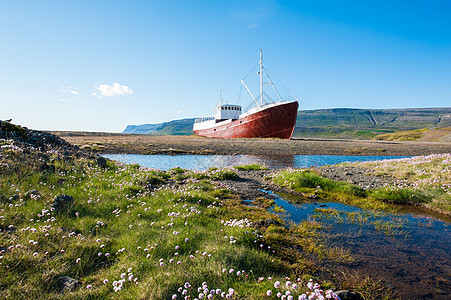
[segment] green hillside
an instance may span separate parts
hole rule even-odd
[[[299,111],[294,136],[303,137],[353,138],[364,139],[370,139],[378,135],[400,131],[405,131],[433,127],[446,127],[451,125],[451,108],[423,108],[421,109],[393,109],[379,110],[371,109],[367,110],[361,109],[335,109],[309,110]]]
[[[298,111],[297,121],[294,133],[294,137],[331,138],[345,138],[370,139],[382,134],[426,128],[438,128],[451,126],[451,108],[432,108],[410,109],[356,109],[336,108],[334,109],[306,110]],[[188,135],[192,134],[192,127],[194,123],[194,118],[191,118],[155,124],[135,125],[129,125],[122,133],[164,135]]]
[[[192,130],[195,118],[190,119],[184,119],[161,123],[155,124],[133,125],[128,125],[122,133],[141,134],[166,135],[189,135],[193,134]]]

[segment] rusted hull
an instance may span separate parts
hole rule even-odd
[[[296,121],[298,106],[298,101],[292,102],[282,103],[276,106],[265,109],[255,113],[233,121],[229,123],[205,129],[193,130],[196,135],[217,138],[271,138],[290,139],[293,133]]]

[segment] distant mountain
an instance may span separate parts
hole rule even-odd
[[[122,133],[137,134],[142,134],[165,135],[189,135],[193,134],[192,130],[195,118],[187,118],[189,119],[184,119],[161,123],[154,124],[134,125],[128,125]]]
[[[338,109],[304,110],[298,112],[297,122],[295,129],[294,136],[311,137],[346,138],[369,139],[381,134],[401,131],[405,131],[433,127],[444,127],[451,126],[451,108],[429,108],[407,109],[350,109],[340,108]]]
[[[334,109],[306,110],[298,111],[298,115],[294,135],[296,137],[352,138],[363,139],[369,139],[381,134],[402,131],[414,130],[424,128],[444,127],[451,126],[451,108],[430,108],[408,109],[356,109],[336,108]],[[135,125],[128,125],[122,133],[141,134],[166,135],[189,135],[193,134],[192,129],[195,118],[176,120],[168,122],[155,124]]]

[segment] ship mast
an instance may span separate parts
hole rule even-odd
[[[261,104],[259,105],[263,105],[263,73],[262,56],[262,51],[260,48],[260,59],[259,63],[260,69],[259,68],[260,82],[260,96]]]
[[[244,79],[241,80],[242,86],[243,84],[250,95],[257,106],[257,107],[261,107],[264,105],[263,96],[263,84],[264,86],[263,77],[263,73],[265,74],[269,82],[265,83],[266,84],[271,84],[276,94],[280,101],[281,102],[283,102],[282,98],[281,98],[279,93],[276,88],[265,69],[263,66],[262,51],[260,48],[260,60],[258,64],[259,66],[259,71],[258,73],[260,77],[260,97],[254,97],[254,96],[244,81]],[[260,103],[258,102],[258,98],[260,98]],[[256,66],[255,66],[251,72],[255,69]],[[272,104],[272,100],[270,98],[271,102]]]

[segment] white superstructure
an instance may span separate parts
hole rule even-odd
[[[216,105],[214,115],[216,120],[221,120],[230,119],[234,120],[239,118],[240,114],[242,113],[241,108],[242,107],[238,105],[226,104]]]

